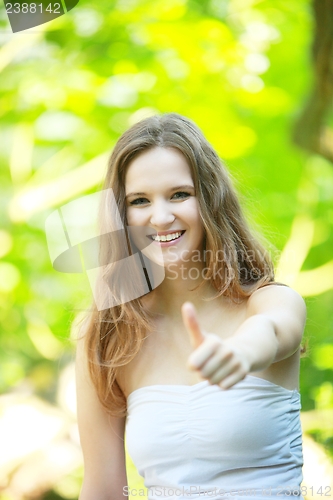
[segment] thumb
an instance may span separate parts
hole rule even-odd
[[[204,333],[201,330],[198,322],[195,308],[191,302],[185,302],[181,308],[182,316],[184,324],[190,336],[191,343],[194,349],[196,348],[204,341],[205,337]]]

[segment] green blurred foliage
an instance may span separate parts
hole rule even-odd
[[[75,172],[89,161],[110,150],[121,133],[137,120],[154,113],[175,111],[194,119],[229,167],[250,219],[264,233],[276,257],[288,242],[295,217],[303,215],[313,222],[314,234],[299,271],[310,271],[331,261],[333,240],[333,167],[323,159],[305,154],[291,144],[291,130],[312,82],[310,50],[312,27],[311,4],[307,0],[101,0],[97,3],[80,0],[80,4],[69,13],[41,27],[13,35],[2,4],[0,8],[0,106],[1,128],[0,159],[0,208],[1,212],[0,251],[0,390],[5,393],[28,383],[36,394],[56,404],[57,373],[73,356],[73,345],[69,339],[71,323],[80,310],[88,289],[84,276],[59,274],[53,270],[48,253],[44,229],[45,218],[55,209],[73,198],[100,189],[106,160],[95,176],[91,172],[85,176]],[[305,292],[308,314],[305,338],[309,340],[308,354],[301,362],[302,410],[333,408],[333,322],[332,315],[333,283],[322,292]],[[315,438],[332,444],[332,434],[321,437],[319,428]],[[76,186],[73,190],[57,187],[59,179],[64,181],[58,186]]]

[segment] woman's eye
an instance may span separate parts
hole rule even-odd
[[[176,192],[173,196],[173,198],[179,199],[180,198],[186,198],[191,196],[190,193],[186,192]]]
[[[145,198],[138,198],[136,199],[131,201],[130,204],[131,205],[138,205],[145,204],[149,201]]]

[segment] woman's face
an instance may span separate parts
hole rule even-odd
[[[145,255],[160,265],[177,264],[183,261],[188,262],[194,251],[202,250],[204,231],[199,213],[199,209],[190,168],[184,155],[176,149],[156,147],[142,153],[129,164],[126,174],[125,183],[127,224],[136,227],[130,230],[135,242]]]

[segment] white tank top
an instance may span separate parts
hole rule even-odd
[[[267,500],[280,497],[303,499],[299,490],[302,480],[302,432],[300,419],[301,399],[297,389],[290,390],[258,377],[249,375],[226,391],[206,380],[192,386],[180,385],[153,385],[140,388],[132,392],[127,399],[126,443],[127,449],[139,473],[143,476],[148,500],[166,499],[170,500],[201,499]]]

